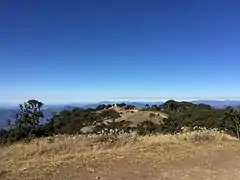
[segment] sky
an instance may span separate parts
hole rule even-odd
[[[155,101],[166,99],[240,99],[240,59],[240,0],[221,0],[215,1],[199,0],[140,0],[136,1],[126,0],[90,0],[86,1],[62,0],[21,1],[17,0],[1,1],[0,13],[0,103],[17,103],[32,99],[37,99],[47,103],[60,103],[89,102],[107,100],[141,100]]]

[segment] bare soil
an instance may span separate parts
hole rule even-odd
[[[146,180],[144,179],[153,180],[216,180],[238,180],[240,176],[240,148],[234,149],[227,149],[217,150],[201,156],[195,156],[185,160],[165,162],[160,160],[155,160],[153,155],[151,159],[137,159],[136,154],[125,157],[121,159],[116,159],[103,166],[99,167],[78,167],[73,164],[66,167],[60,169],[59,173],[55,175],[52,179],[55,180],[61,180],[65,179],[74,180],[92,180],[96,179],[109,180]]]

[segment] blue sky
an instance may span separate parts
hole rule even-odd
[[[1,2],[0,11],[0,103],[18,103],[33,98],[39,99],[46,103],[78,102],[95,101],[114,99],[147,100],[152,101],[164,99],[240,99],[240,85],[239,81],[240,73],[240,32],[240,2],[236,0],[229,1],[225,0],[212,1],[178,0],[166,1],[156,0],[141,0],[137,1],[119,0],[59,1],[55,0],[49,1],[19,1],[15,0]]]

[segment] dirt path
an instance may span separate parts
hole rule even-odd
[[[150,159],[143,161],[134,161],[129,156],[122,159],[116,160],[100,168],[77,168],[73,165],[63,168],[59,172],[53,179],[56,180],[61,180],[65,179],[70,180],[92,180],[96,179],[107,180],[146,180],[144,179],[153,180],[219,180],[235,180],[239,179],[240,175],[240,150],[235,150],[227,149],[225,150],[217,151],[207,155],[203,155],[202,157],[196,157],[186,160],[179,162],[168,162],[154,161],[154,159]]]

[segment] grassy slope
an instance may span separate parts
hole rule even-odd
[[[163,118],[163,117],[159,112],[159,116],[158,113],[153,112],[149,111],[138,111],[131,113],[131,111],[125,111],[125,113],[124,111],[122,115],[121,113],[121,118],[118,119],[121,120],[131,121],[135,124],[137,124],[144,121],[149,120],[154,121],[152,122],[159,123]],[[155,117],[150,118],[150,115],[151,113],[156,114]]]
[[[218,133],[213,135],[208,132],[204,134],[186,134],[177,136],[167,135],[155,135],[142,137],[132,134],[125,134],[121,135],[116,138],[110,138],[114,141],[108,141],[102,136],[93,136],[89,137],[79,136],[63,136],[56,138],[55,137],[53,142],[46,139],[35,140],[27,144],[20,143],[0,149],[0,179],[45,179],[60,179],[59,174],[66,177],[66,174],[78,172],[76,176],[79,178],[79,172],[83,176],[86,171],[95,171],[90,169],[98,169],[102,167],[114,167],[118,161],[124,160],[124,163],[128,163],[130,170],[131,168],[131,164],[135,164],[131,171],[134,171],[135,166],[145,166],[142,170],[147,168],[153,169],[153,167],[148,167],[148,163],[162,163],[161,168],[165,162],[172,164],[190,159],[194,157],[199,157],[213,153],[218,150],[232,149],[236,150],[240,150],[239,141],[236,140],[226,135]],[[195,139],[206,140],[203,142],[193,143]],[[82,179],[90,179],[84,176]],[[69,179],[74,179],[67,175]]]

